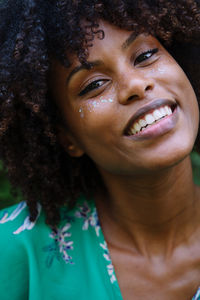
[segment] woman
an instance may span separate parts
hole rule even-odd
[[[1,21],[0,96],[1,101],[0,138],[1,143],[0,156],[8,170],[11,182],[15,188],[20,188],[27,202],[2,210],[0,215],[1,243],[0,280],[1,299],[127,299],[171,299],[200,299],[198,288],[200,284],[200,189],[193,183],[190,155],[195,142],[198,147],[198,131],[199,117],[197,97],[199,97],[199,75],[198,58],[200,27],[200,8],[197,1],[183,0],[174,2],[161,0],[149,1],[38,1],[7,1],[1,5]]]

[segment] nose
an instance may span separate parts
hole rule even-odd
[[[130,103],[130,102],[144,99],[147,95],[148,92],[154,89],[154,82],[151,78],[147,78],[144,74],[137,74],[137,72],[133,71],[132,72],[123,76],[123,74],[120,81],[120,82],[118,86],[118,99],[120,104],[124,104],[125,105]]]

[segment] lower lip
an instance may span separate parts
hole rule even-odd
[[[158,137],[163,135],[171,131],[175,126],[178,120],[178,108],[177,106],[171,115],[165,117],[159,121],[147,128],[145,130],[138,133],[137,134],[128,136],[128,138],[134,139],[135,140],[139,140],[150,139]]]

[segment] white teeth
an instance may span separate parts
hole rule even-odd
[[[162,106],[159,110],[161,113],[163,118],[163,116],[166,116],[166,112],[164,108]]]
[[[145,120],[146,119],[140,119],[139,122],[138,122],[141,127],[145,127],[147,124]]]
[[[133,127],[130,131],[130,135],[133,134],[133,135],[136,134],[136,131]]]
[[[151,124],[155,121],[155,119],[152,114],[147,114],[145,117],[145,121],[148,122],[146,123],[150,125]]]
[[[141,131],[143,131],[158,120],[173,113],[171,108],[167,105],[166,106],[156,109],[151,113],[148,114],[144,116],[136,122],[133,125],[130,129],[129,131],[129,135],[133,135]]]
[[[172,109],[169,107],[167,107],[168,111],[168,115],[171,115],[172,113]]]
[[[168,106],[166,106],[164,107],[165,113],[166,114],[168,115]]]
[[[138,132],[140,131],[141,127],[138,123],[135,123],[134,126],[135,131]]]
[[[162,114],[161,113],[157,108],[153,113],[154,118],[157,120],[161,118],[162,118]]]

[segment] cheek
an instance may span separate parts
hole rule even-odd
[[[90,100],[84,101],[78,105],[73,110],[73,112],[67,113],[66,117],[68,121],[70,128],[74,135],[77,139],[81,140],[84,147],[89,147],[92,143],[95,147],[95,144],[101,145],[99,144],[101,143],[105,144],[108,139],[107,134],[112,132],[112,128],[115,127],[116,129],[116,119],[115,117],[117,113],[112,96],[102,96],[94,100]]]
[[[173,58],[169,58],[167,61],[159,63],[160,64],[156,67],[158,68],[153,69],[149,75],[150,76],[152,75],[158,84],[158,85],[162,92],[164,91],[165,92],[170,96],[174,98],[180,106],[182,108],[190,106],[188,111],[193,110],[195,113],[197,108],[198,111],[198,106],[196,96],[194,92],[193,88],[189,80],[186,75],[182,69],[176,62]]]
[[[80,109],[78,109],[82,111],[81,112],[80,116],[82,127],[86,133],[90,134],[97,133],[101,135],[107,127],[107,130],[112,123],[112,119],[115,114],[114,113],[114,105],[112,104],[113,100],[112,98],[102,97],[98,100],[100,101],[95,100],[93,101],[91,100],[86,103],[82,104]]]
[[[195,128],[198,127],[199,119],[199,109],[197,100],[196,95],[192,86],[189,80],[183,70],[178,66],[177,67],[177,74],[178,74],[175,79],[174,77],[175,86],[175,90],[177,90],[177,101],[184,113],[187,118],[187,119],[191,126],[191,128]]]
[[[188,134],[191,140],[195,139],[196,137],[199,125],[199,109],[197,100],[196,95],[192,86],[189,80],[183,70],[177,64],[177,66],[173,68],[173,74],[174,74],[172,78],[174,82],[174,87],[175,95],[178,105],[179,105],[182,112],[182,116],[184,127],[184,131],[187,132],[187,127],[188,129]],[[177,74],[176,76],[174,75]]]
[[[185,99],[188,95],[189,97],[190,98],[186,100],[188,101],[192,98],[195,98],[196,100],[196,96],[189,80],[181,67],[172,59],[171,58],[167,71],[168,72],[168,76],[166,75],[167,79],[168,77],[169,84],[170,85],[171,83],[172,90],[174,90],[176,94],[177,91],[177,98],[179,98],[181,94],[181,96],[185,96]],[[181,103],[181,98],[180,101]]]
[[[90,100],[85,103],[81,105],[79,109],[80,117],[83,118],[91,113],[97,114],[98,115],[100,113],[105,112],[105,110],[109,109],[110,105],[109,104],[114,102],[113,98],[111,97],[106,97],[101,96],[98,100]],[[106,104],[108,105],[105,105]]]
[[[198,129],[199,123],[199,109],[197,99],[191,83],[182,69],[176,62],[173,58],[169,57],[167,60],[159,62],[148,74],[148,76],[152,76],[156,82],[155,89],[158,97],[170,97],[176,101],[180,109],[180,119],[181,121],[179,127],[181,134],[182,138],[186,137],[190,137],[191,141],[195,140]]]

